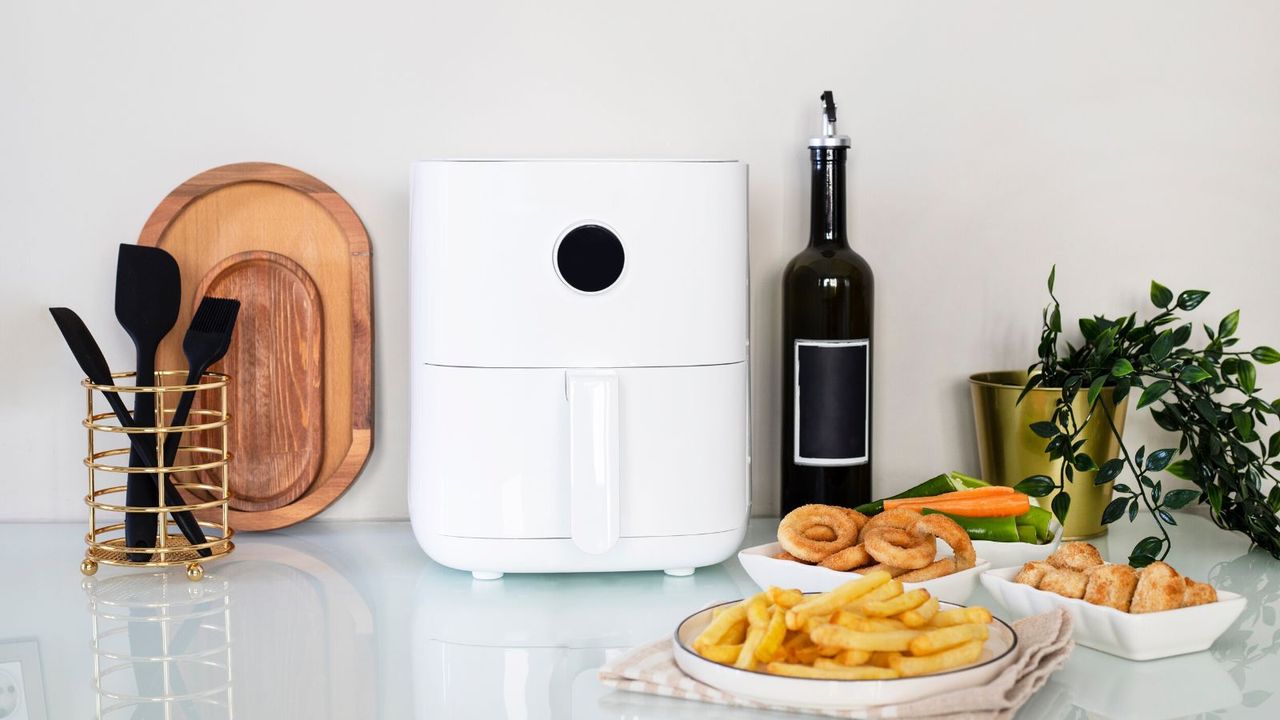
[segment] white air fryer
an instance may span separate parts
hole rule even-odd
[[[748,351],[747,167],[737,162],[667,161],[425,161],[413,165],[411,277],[412,297],[410,512],[415,535],[435,561],[489,580],[510,572],[662,570],[679,576],[730,557],[743,538],[748,511]]]

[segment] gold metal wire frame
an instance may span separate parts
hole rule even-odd
[[[228,525],[229,482],[228,469],[232,456],[227,449],[229,416],[226,410],[229,375],[207,372],[196,385],[170,384],[185,381],[186,371],[156,371],[157,386],[139,386],[123,384],[99,385],[85,379],[80,383],[86,390],[86,414],[81,423],[87,434],[87,452],[83,461],[88,473],[88,492],[84,500],[89,509],[89,527],[85,537],[87,549],[81,568],[82,574],[93,575],[101,564],[135,567],[164,567],[185,564],[189,580],[202,579],[204,562],[229,554],[234,548],[234,532]],[[95,395],[100,392],[153,394],[157,424],[144,427],[123,427],[112,412],[95,412]],[[151,475],[158,484],[167,476],[174,487],[198,499],[179,505],[167,505],[163,487],[157,487],[158,506],[127,505],[125,484],[98,485],[106,477],[129,477],[139,474]],[[127,547],[124,536],[124,523],[110,516],[101,519],[99,513],[151,513],[160,516],[155,547]],[[154,443],[157,467],[130,466],[130,447],[97,450],[97,441],[113,436],[145,435],[144,443]],[[189,544],[173,517],[173,512],[200,512],[199,526],[205,530],[206,542]],[[175,457],[186,457],[186,461],[167,466],[164,460],[166,439],[172,432],[183,432],[185,440],[200,432],[204,444],[183,444]],[[181,393],[195,391],[205,406],[192,409],[185,424],[178,426],[168,424],[173,418]],[[113,380],[135,377],[133,372],[113,373]],[[131,555],[145,555],[146,561],[132,560]],[[209,550],[210,557],[200,556],[199,550]],[[217,478],[213,481],[201,481],[201,476]]]

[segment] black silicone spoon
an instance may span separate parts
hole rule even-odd
[[[136,385],[155,386],[155,357],[158,346],[175,324],[181,304],[181,282],[179,266],[172,256],[159,248],[122,244],[119,249],[116,282],[115,311],[117,319],[133,340],[136,350]],[[154,547],[157,535],[157,515],[148,513],[130,513],[125,516],[125,536],[128,547]],[[129,477],[126,494],[126,504],[136,506],[156,506],[159,500],[157,477],[134,474]],[[137,393],[133,418],[139,427],[155,425],[154,395],[150,393]],[[130,465],[140,459],[134,449],[131,453]],[[148,559],[145,555],[135,554],[134,561],[144,561]]]

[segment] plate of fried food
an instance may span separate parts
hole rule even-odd
[[[1236,619],[1246,606],[1244,597],[1183,576],[1166,563],[1157,561],[1139,570],[1123,564],[1105,563],[1095,546],[1084,542],[1067,542],[1044,561],[1027,562],[1022,566],[985,571],[981,578],[983,586],[1014,614],[1033,615],[1061,606],[1070,613],[1074,622],[1073,637],[1079,644],[1132,660],[1150,660],[1206,650]]]
[[[728,693],[771,704],[823,709],[868,707],[906,702],[988,683],[1008,665],[1017,644],[1016,631],[982,607],[965,607],[940,601],[923,588],[909,589],[880,569],[843,584],[827,593],[805,594],[796,589],[771,588],[753,597],[704,609],[682,621],[674,634],[675,663],[692,678]]]
[[[827,592],[855,577],[877,571],[884,571],[910,589],[923,588],[940,600],[963,603],[977,586],[979,574],[991,565],[978,558],[968,534],[957,522],[942,514],[925,514],[913,508],[889,509],[869,518],[856,510],[836,506],[805,505],[784,516],[778,528],[778,542],[741,550],[738,559],[748,574],[760,586],[798,587],[805,592]]]

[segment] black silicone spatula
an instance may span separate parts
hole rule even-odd
[[[79,316],[69,308],[50,308],[50,312],[82,370],[95,385],[113,385],[111,371],[100,348]],[[191,544],[205,543],[205,536],[196,519],[190,511],[173,513],[174,520]],[[143,464],[152,466],[156,465],[154,448],[147,445],[148,438],[140,434],[126,434],[131,443],[131,453],[137,453]],[[134,420],[118,393],[104,392],[104,396],[123,427],[134,427]],[[166,504],[172,506],[184,504],[182,497],[166,479],[165,486]],[[213,553],[207,549],[201,549],[200,554],[207,557]]]
[[[136,383],[140,386],[155,386],[155,357],[158,346],[175,324],[181,303],[181,283],[179,266],[172,256],[159,248],[122,244],[119,249],[116,282],[115,312],[117,319],[132,339],[136,349]],[[125,516],[125,537],[129,547],[154,547],[157,535],[157,515],[148,513],[130,513]],[[159,494],[155,476],[131,474],[127,482],[126,501],[128,505],[158,506]],[[151,393],[137,393],[133,417],[138,427],[155,425],[154,397]],[[130,464],[139,459],[135,451],[131,452]],[[146,561],[147,556],[138,556],[131,559]]]
[[[183,340],[183,350],[188,362],[189,369],[185,385],[197,384],[208,368],[226,354],[232,338],[232,334],[241,304],[238,300],[212,297],[205,297],[198,306]],[[195,391],[187,391],[181,394],[171,425],[177,426],[186,424],[195,395]],[[179,445],[181,433],[172,433],[166,438],[165,451],[165,466],[173,465]]]

